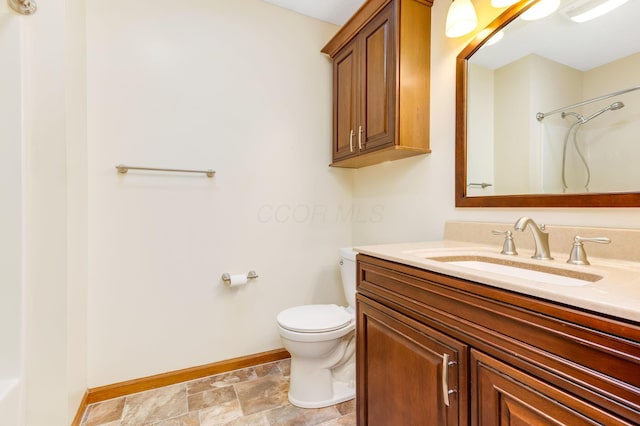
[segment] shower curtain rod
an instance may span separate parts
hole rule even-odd
[[[552,115],[563,111],[595,102],[616,96],[640,89],[640,85],[625,89],[598,97],[587,100],[577,103],[545,113],[537,113],[536,117],[538,121],[542,121],[546,116]]]

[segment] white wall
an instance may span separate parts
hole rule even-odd
[[[499,194],[512,193],[529,193],[532,189],[530,180],[531,170],[533,166],[529,156],[530,139],[526,136],[530,135],[531,115],[531,88],[532,84],[531,73],[532,56],[528,56],[518,61],[515,61],[495,71],[495,101],[493,105],[495,112],[494,166],[495,170],[495,192]]]
[[[444,25],[449,2],[435,1],[433,7],[431,89],[432,108],[431,125],[431,154],[360,169],[355,173],[354,208],[366,210],[375,206],[383,214],[374,221],[363,221],[354,223],[354,245],[362,244],[442,239],[444,222],[451,219],[477,221],[515,221],[521,215],[531,215],[541,223],[614,227],[640,228],[640,209],[550,208],[524,209],[508,208],[456,209],[454,205],[454,148],[455,126],[455,57],[475,34],[457,39],[447,39],[444,35]],[[480,20],[478,28],[483,28],[502,11],[491,8],[489,0],[474,1]]]
[[[25,210],[25,351],[26,425],[48,424],[57,425],[67,422],[67,356],[66,219],[66,148],[65,136],[64,1],[54,1],[41,8],[35,15],[22,18],[24,26],[24,100]]]
[[[557,105],[564,105],[577,102],[583,99],[583,80],[581,72],[565,65],[549,60],[541,56],[530,54],[495,71],[501,84],[496,85],[500,89],[496,121],[497,135],[496,164],[499,164],[496,191],[503,194],[526,193],[563,193],[562,172],[563,143],[569,127],[574,123],[573,119],[564,119],[559,115],[552,115],[539,122],[536,118],[537,112],[547,112]],[[575,171],[573,146],[569,146],[567,151],[569,160],[567,172]],[[580,176],[579,182],[584,182],[584,178]],[[565,173],[569,183],[569,174]],[[578,169],[582,173],[582,166]]]
[[[0,115],[2,122],[0,129],[0,198],[2,205],[0,214],[0,343],[0,424],[16,424],[20,415],[20,405],[15,403],[19,392],[19,386],[13,389],[14,398],[10,399],[10,394],[5,393],[10,383],[20,379],[22,364],[22,279],[22,237],[23,196],[22,191],[22,135],[21,120],[22,116],[21,79],[22,66],[20,52],[21,39],[20,34],[21,29],[20,20],[9,13],[8,8],[5,4],[0,4],[0,89]]]
[[[13,221],[14,229],[8,235],[12,238],[21,231],[21,240],[14,245],[12,254],[2,259],[13,259],[22,271],[21,300],[12,300],[23,310],[21,320],[13,323],[22,333],[23,354],[21,360],[23,384],[19,405],[24,408],[18,423],[10,422],[5,424],[50,425],[69,425],[87,387],[86,376],[86,298],[83,293],[87,281],[80,278],[87,262],[82,263],[82,235],[87,235],[82,205],[86,205],[86,196],[80,188],[87,177],[77,170],[86,167],[86,159],[77,149],[86,144],[84,136],[84,59],[82,0],[52,0],[39,5],[36,15],[22,16],[13,13],[0,16],[4,23],[19,25],[20,49],[13,57],[2,55],[2,60],[11,60],[10,66],[3,66],[3,84],[9,77],[15,80],[10,87],[3,87],[3,102],[7,93],[11,95],[11,110],[4,114],[3,132],[14,131],[6,160],[13,164],[2,171],[10,174],[4,181],[11,185],[13,196],[9,198],[10,212],[21,211],[20,222]],[[19,77],[12,74],[17,70],[21,71]],[[9,41],[3,33],[2,43]],[[6,146],[3,134],[3,151]]]
[[[568,105],[583,100],[583,72],[536,55],[536,60],[532,62],[532,77],[535,81],[536,86],[531,88],[535,99],[531,106],[530,116],[535,123],[531,126],[539,133],[531,137],[531,144],[542,147],[537,167],[540,185],[543,193],[563,193],[562,164],[565,137],[570,128],[575,122],[575,118],[563,118],[559,113],[546,117],[540,122],[533,118],[537,112],[548,112],[564,105]],[[571,191],[575,191],[576,185],[568,184],[572,182],[571,173],[575,158],[575,154],[572,144],[568,140],[567,153],[567,163],[569,167],[565,167],[565,179]],[[584,190],[584,184],[577,187],[580,192]],[[584,182],[583,178],[578,182]]]
[[[304,303],[344,303],[339,277],[337,248],[351,244],[352,221],[358,220],[351,211],[352,171],[330,168],[331,103],[331,65],[320,50],[338,28],[256,0],[144,0],[95,0],[87,3],[88,109],[89,324],[89,387],[93,387],[283,347],[275,325],[276,314],[284,308]],[[155,167],[216,169],[215,177],[136,172],[118,176],[115,166],[120,163]],[[260,278],[243,288],[227,289],[220,280],[221,273],[244,273],[254,269]]]
[[[474,142],[467,145],[467,183],[489,183],[490,187],[467,186],[467,193],[471,195],[492,195],[495,191],[494,156],[494,139],[495,117],[494,112],[495,108],[486,106],[494,104],[494,71],[479,65],[469,64],[468,81],[468,92],[475,94],[469,99],[467,120],[468,136]]]
[[[640,91],[634,91],[582,107],[583,113],[588,116],[614,102],[621,101],[625,105],[623,109],[607,112],[582,126],[579,137],[591,171],[591,180],[590,189],[595,192],[600,191],[636,191],[640,180],[640,169],[634,161],[631,167],[629,159],[640,159],[640,145],[638,136],[640,132]],[[595,68],[584,73],[585,87],[584,99],[587,99],[633,87],[638,86],[638,71],[640,67],[640,53],[638,53],[608,64]],[[615,75],[615,79],[610,78]]]
[[[67,345],[68,409],[70,419],[74,416],[87,387],[87,301],[88,261],[87,146],[86,59],[86,33],[85,0],[65,0],[65,99],[67,202],[67,329],[68,336]]]
[[[0,280],[4,284],[0,285],[0,339],[5,345],[0,353],[0,379],[19,376],[20,366],[21,297],[22,225],[22,154],[21,140],[22,136],[21,121],[22,100],[21,95],[20,21],[8,13],[6,5],[0,6],[0,67],[3,71],[0,77],[0,114],[3,118],[3,124],[0,128],[0,196],[3,206],[0,212]]]

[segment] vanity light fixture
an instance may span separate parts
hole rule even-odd
[[[560,0],[540,0],[540,1],[524,12],[520,17],[522,19],[526,21],[531,21],[541,19],[549,15],[557,10],[560,5]]]
[[[629,0],[576,0],[564,6],[563,7],[560,12],[576,23],[582,23],[594,19],[612,11],[625,3]]]
[[[518,2],[520,0],[491,0],[491,6],[497,8],[507,7],[512,5]]]
[[[460,37],[469,33],[475,29],[477,25],[477,17],[476,12],[471,0],[453,0],[453,1],[448,11],[446,22],[446,36],[450,38]]]

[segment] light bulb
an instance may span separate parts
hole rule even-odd
[[[473,5],[470,0],[454,0],[451,5],[448,12],[446,22],[446,36],[452,38],[462,36],[469,33],[475,29],[477,25],[477,18],[474,6]]]

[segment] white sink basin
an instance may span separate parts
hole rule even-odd
[[[428,257],[429,259],[448,263],[449,264],[471,269],[478,271],[502,275],[512,278],[529,280],[547,284],[563,286],[583,286],[600,280],[602,277],[598,275],[571,270],[563,269],[551,266],[526,263],[507,259],[482,256],[458,255],[456,256],[450,256]]]

